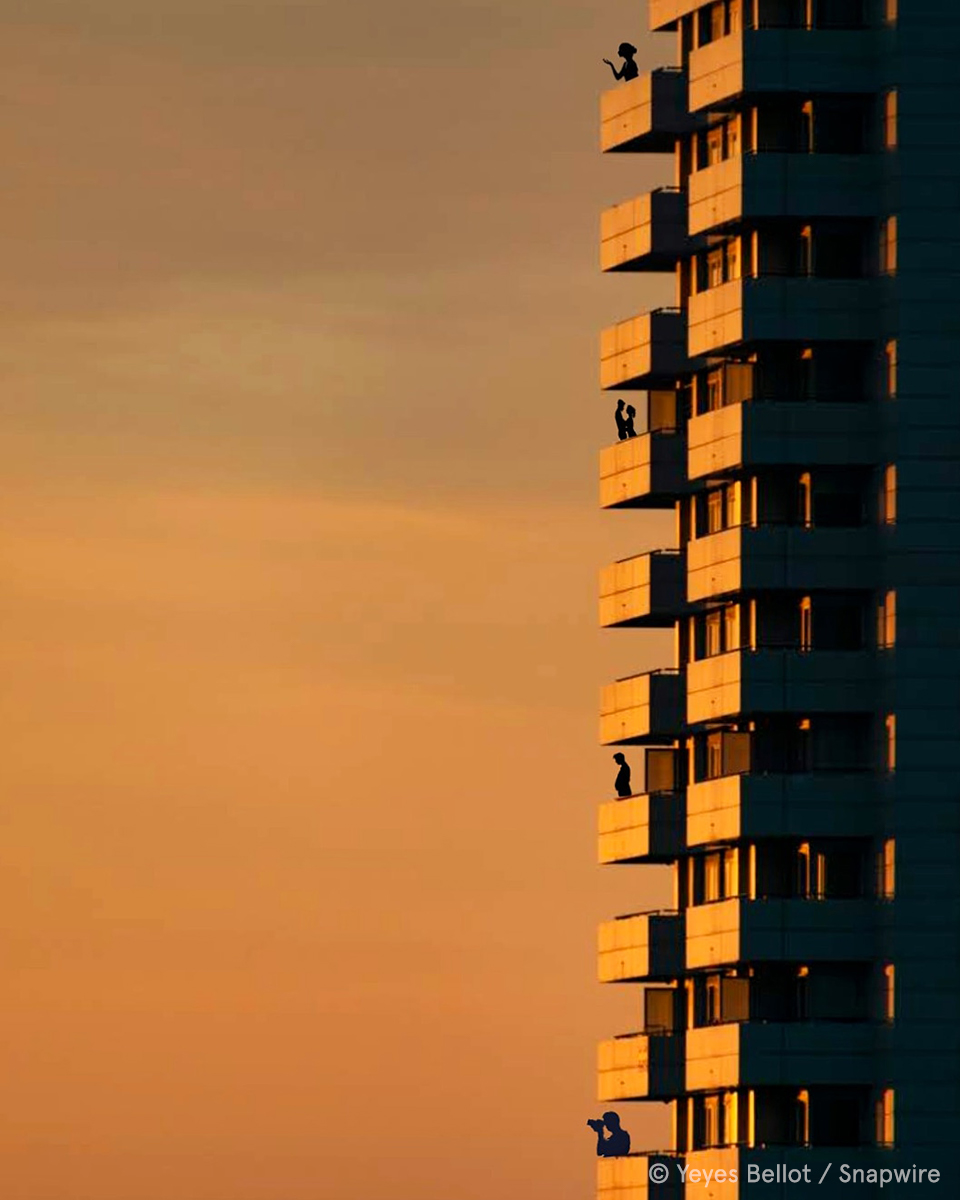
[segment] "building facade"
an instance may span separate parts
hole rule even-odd
[[[603,508],[675,511],[676,546],[618,562],[601,573],[601,625],[675,630],[675,663],[602,689],[601,743],[625,749],[635,768],[634,797],[601,805],[600,861],[614,865],[671,864],[675,878],[672,909],[617,918],[600,928],[599,979],[637,988],[642,1029],[600,1045],[598,1093],[608,1108],[645,1100],[670,1105],[674,1143],[666,1152],[599,1161],[600,1198],[793,1196],[798,1172],[823,1196],[849,1196],[853,1170],[866,1172],[856,1195],[879,1194],[866,1171],[924,1168],[955,1189],[960,1169],[950,1158],[960,1130],[960,1],[942,0],[648,0],[650,29],[675,38],[675,65],[618,84],[602,95],[602,150],[663,155],[665,186],[602,213],[602,269],[675,274],[676,306],[633,315],[601,333],[601,388],[646,410],[646,428],[601,452],[600,495]],[[887,1184],[912,1197],[920,1179]],[[665,1183],[649,1178],[654,1165],[667,1167]]]

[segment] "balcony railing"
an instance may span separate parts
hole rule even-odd
[[[683,706],[684,682],[682,674],[675,667],[624,678],[602,688],[600,740],[603,745],[624,745],[635,744],[662,745],[674,742],[683,730]]]
[[[601,627],[622,627],[665,628],[672,627],[682,614],[685,606],[685,565],[682,550],[661,550],[619,561],[601,572],[599,616]]]
[[[686,76],[678,67],[664,67],[603,92],[601,98],[601,149],[605,152],[639,152],[672,153],[678,138],[694,132],[702,123],[702,118],[688,113]]]
[[[598,934],[598,974],[600,982],[632,982],[675,979],[682,970],[684,937],[683,915],[670,909],[621,916],[600,926]]]

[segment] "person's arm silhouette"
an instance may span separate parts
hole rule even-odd
[[[621,80],[624,76],[626,69],[626,63],[622,70],[618,72],[611,60],[604,58],[603,62],[609,66],[614,76],[615,80]]]

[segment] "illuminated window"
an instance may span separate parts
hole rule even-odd
[[[719,1124],[720,1110],[720,1099],[718,1095],[704,1097],[704,1146],[713,1148],[719,1144],[720,1134]]]
[[[739,892],[738,869],[738,850],[734,847],[725,850],[723,857],[723,893],[725,898],[736,897]]]
[[[812,598],[808,596],[801,599],[800,606],[800,648],[804,651],[810,651],[812,647]]]
[[[796,1143],[803,1146],[810,1146],[809,1094],[807,1090],[802,1090],[797,1094],[796,1109]]]
[[[722,285],[724,281],[724,250],[721,248],[709,253],[707,257],[707,284],[708,290]]]
[[[884,599],[883,606],[884,620],[882,646],[886,648],[894,647],[896,640],[896,591],[888,591]]]
[[[886,374],[885,385],[887,399],[896,399],[897,391],[897,344],[896,339],[886,342],[885,351]]]
[[[881,221],[879,244],[879,268],[881,274],[895,274],[897,269],[897,216],[891,216]]]
[[[708,130],[706,137],[706,166],[718,165],[723,159],[724,130],[720,124]]]
[[[732,238],[726,245],[726,280],[729,281],[741,278],[741,260],[740,251],[741,243],[739,238]]]
[[[704,860],[704,903],[709,903],[721,899],[721,856],[718,852],[706,856]]]
[[[894,1113],[895,1099],[894,1088],[885,1088],[876,1103],[876,1141],[879,1146],[892,1147],[895,1142],[895,1117]]]
[[[895,998],[895,964],[885,964],[884,969],[884,988],[883,1011],[885,1020],[892,1022],[895,1018],[896,1003]]]
[[[890,838],[884,841],[879,858],[880,876],[879,881],[879,896],[884,899],[893,899],[895,895],[895,839]]]
[[[740,524],[740,485],[738,481],[724,488],[724,528],[734,528]]]
[[[881,498],[881,522],[887,524],[895,524],[897,519],[897,470],[895,464],[887,465],[884,471]]]
[[[884,758],[886,769],[890,772],[894,772],[896,768],[896,718],[895,714],[888,714],[885,718],[885,758]]]
[[[740,605],[730,605],[724,611],[724,647],[726,651],[740,649]]]
[[[723,527],[724,505],[724,489],[715,489],[707,494],[707,530],[710,535],[721,531]]]
[[[885,0],[885,18],[888,24],[896,24],[898,17],[898,0]]]
[[[705,657],[712,657],[718,655],[722,652],[721,633],[721,614],[718,610],[707,614],[705,622]]]
[[[800,522],[807,528],[812,527],[812,482],[810,473],[802,473],[799,479]]]
[[[896,149],[898,142],[898,94],[895,89],[884,93],[883,134],[884,145],[886,149]]]
[[[723,1100],[723,1140],[726,1145],[736,1144],[738,1128],[738,1098],[735,1090],[724,1093]]]

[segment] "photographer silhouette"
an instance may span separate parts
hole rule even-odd
[[[618,1157],[630,1155],[630,1136],[628,1132],[621,1128],[619,1115],[614,1111],[603,1112],[602,1119],[592,1119],[587,1121],[588,1126],[597,1133],[597,1145],[596,1152],[598,1157]],[[610,1136],[605,1138],[604,1131],[606,1127],[610,1132]]]

